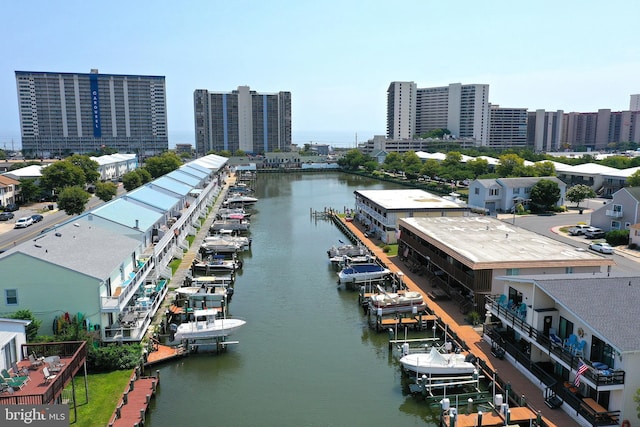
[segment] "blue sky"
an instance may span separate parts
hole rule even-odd
[[[93,67],[110,74],[166,75],[170,143],[193,143],[193,90],[230,91],[244,84],[259,92],[292,91],[294,143],[324,142],[347,147],[376,135],[386,133],[386,91],[391,81],[415,81],[419,87],[443,86],[453,82],[490,84],[490,102],[506,107],[587,112],[606,107],[616,111],[629,109],[629,94],[640,93],[640,47],[637,26],[640,4],[637,0],[602,1],[582,0],[521,2],[511,0],[475,1],[451,0],[381,1],[229,0],[189,1],[89,1],[11,0],[0,3],[0,149],[20,140],[19,119],[14,71],[89,72]]]

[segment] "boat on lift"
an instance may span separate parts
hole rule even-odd
[[[458,353],[443,353],[433,346],[429,352],[410,353],[403,356],[399,361],[405,370],[421,375],[446,376],[462,376],[471,375],[478,368],[470,361],[476,359],[472,354],[465,355]]]
[[[174,341],[193,340],[206,340],[224,337],[231,335],[241,327],[246,324],[246,321],[234,318],[218,318],[220,310],[216,308],[201,309],[194,310],[192,320],[182,323],[177,326],[174,336]]]

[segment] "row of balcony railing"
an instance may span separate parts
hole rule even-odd
[[[625,371],[614,369],[601,370],[594,367],[591,361],[587,360],[584,356],[578,356],[567,350],[561,345],[557,345],[551,340],[549,336],[536,329],[519,316],[517,311],[498,303],[498,296],[486,296],[486,307],[495,315],[505,322],[505,324],[528,338],[527,341],[535,343],[574,371],[577,371],[578,367],[584,361],[592,368],[588,370],[582,375],[598,386],[625,384]]]

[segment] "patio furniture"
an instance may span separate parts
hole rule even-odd
[[[12,370],[14,374],[14,375],[18,375],[27,376],[29,375],[28,369],[24,367],[23,368],[19,368],[16,362],[13,362],[12,365]]]
[[[17,380],[11,379],[7,379],[1,376],[0,377],[0,384],[4,384],[8,387],[12,389],[20,389],[24,386],[24,381]]]
[[[56,374],[52,374],[50,373],[48,368],[45,366],[43,369],[43,374],[45,381],[45,383],[47,383],[56,378],[57,376]]]
[[[3,378],[6,380],[20,381],[24,383],[25,383],[29,380],[29,376],[20,376],[16,374],[12,375],[9,373],[7,369],[2,369],[1,373]]]
[[[578,345],[578,339],[576,335],[575,334],[571,334],[564,342],[564,347],[567,351],[572,352],[574,348]]]
[[[576,346],[574,346],[572,353],[575,356],[584,356],[584,350],[586,346],[586,342],[585,340],[581,340]]]
[[[554,328],[550,328],[549,331],[549,336],[552,346],[557,347],[559,347],[563,345],[563,341],[560,337],[556,335],[556,329]]]
[[[33,354],[30,354],[29,357],[30,365],[29,369],[34,370],[41,366],[43,362],[43,358],[35,358],[37,357]]]

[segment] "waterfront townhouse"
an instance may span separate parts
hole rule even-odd
[[[640,315],[640,277],[614,277],[604,273],[589,274],[518,276],[501,276],[497,294],[486,297],[486,308],[493,318],[491,325],[485,325],[486,339],[505,349],[508,360],[515,364],[545,391],[545,396],[557,396],[563,401],[562,408],[579,419],[580,424],[592,426],[619,425],[622,420],[636,420],[637,406],[633,396],[640,387],[640,335],[635,321]],[[520,306],[526,307],[522,312]]]
[[[497,281],[497,277],[542,274],[600,273],[604,268],[609,272],[616,263],[610,258],[586,251],[487,216],[451,217],[437,217],[405,218],[399,219],[400,233],[398,254],[412,268],[432,276],[432,283],[437,286],[433,293],[435,297],[452,298],[458,302],[462,311],[483,311],[485,295],[490,295],[502,290],[502,283]]]
[[[75,317],[82,320],[82,327],[94,331],[103,342],[140,341],[167,292],[167,280],[173,276],[168,264],[175,258],[181,258],[188,247],[187,237],[194,234],[221,190],[221,184],[224,180],[226,158],[208,155],[206,160],[188,164],[121,197],[72,219],[33,239],[10,249],[0,255],[0,268],[3,272],[3,281],[0,285],[0,313],[11,313],[21,309],[30,309],[43,323],[40,333],[51,334]]]

